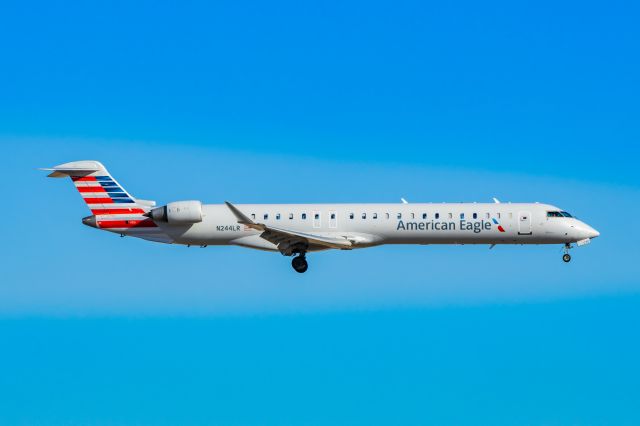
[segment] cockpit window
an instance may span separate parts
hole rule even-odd
[[[563,214],[561,212],[557,211],[550,211],[548,212],[547,213],[547,217],[563,217]]]
[[[572,218],[573,216],[569,213],[565,211],[561,212],[561,214],[565,217]]]

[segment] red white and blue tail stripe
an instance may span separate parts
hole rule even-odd
[[[154,221],[144,216],[156,203],[137,199],[130,194],[112,177],[104,166],[99,161],[77,161],[63,164],[49,169],[44,169],[52,172],[48,177],[70,177],[74,185],[93,214],[89,221],[83,222],[97,228],[153,240],[167,242],[165,236]]]
[[[70,176],[76,188],[94,215],[132,214],[141,214],[146,212],[130,194],[125,191],[110,175],[96,175],[92,176]]]

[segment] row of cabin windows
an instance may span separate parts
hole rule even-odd
[[[478,213],[474,213],[470,216],[474,219],[477,219],[481,216]],[[301,213],[301,220],[307,220],[307,213]],[[320,215],[318,212],[313,215],[315,220],[320,220]],[[263,216],[263,220],[268,220],[270,215],[266,212]],[[275,217],[276,221],[281,219],[281,213],[276,213]],[[289,213],[288,220],[294,220],[294,213]],[[427,213],[422,213],[421,217],[424,220],[428,219]],[[336,213],[330,213],[330,219],[336,219]],[[355,213],[349,213],[349,219],[355,219]],[[372,219],[378,219],[378,213],[372,213]],[[416,213],[410,213],[410,219],[416,219]],[[440,219],[440,213],[434,213],[434,219]],[[465,219],[465,213],[459,213],[459,219]],[[449,219],[453,219],[454,215],[453,213],[448,213],[447,215]],[[362,213],[360,218],[365,219],[367,218],[367,213]],[[486,220],[491,218],[491,213],[485,213]],[[402,213],[397,213],[396,218],[398,219],[402,219]],[[385,213],[385,218],[389,220],[391,216],[389,213]],[[256,213],[251,213],[252,219],[256,219]],[[496,213],[497,218],[501,218],[501,213]],[[509,218],[513,218],[513,213],[509,213]]]

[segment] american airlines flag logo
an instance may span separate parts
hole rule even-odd
[[[502,233],[506,232],[505,230],[500,224],[496,218],[492,218],[493,223],[496,225],[497,225],[499,231]]]
[[[77,190],[81,195],[93,214],[96,216],[104,216],[97,223],[99,228],[108,229],[154,228],[158,226],[152,220],[139,216],[146,213],[127,192],[109,175],[104,175],[100,176],[85,176],[81,177],[73,176],[71,177]]]
[[[133,213],[145,213],[142,209],[129,207],[137,207],[135,201],[109,176],[86,176],[84,177],[72,177],[74,184],[81,195],[94,214],[108,214]]]

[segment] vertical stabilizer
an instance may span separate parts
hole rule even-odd
[[[99,161],[77,161],[56,166],[47,170],[52,172],[47,176],[56,178],[63,177],[70,177],[74,185],[91,211],[95,215],[132,214],[143,214],[149,209],[149,202],[140,203],[132,196],[112,177],[104,166]]]

